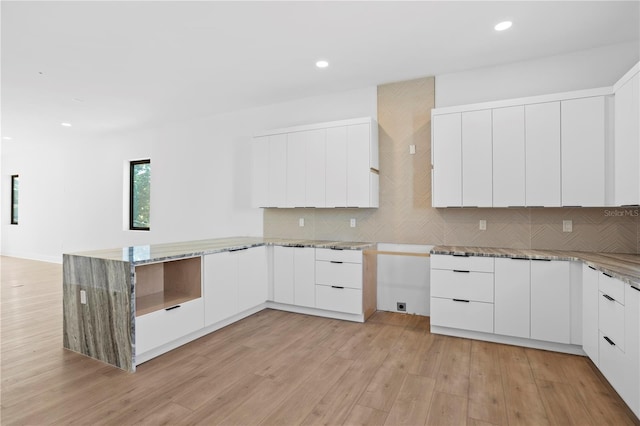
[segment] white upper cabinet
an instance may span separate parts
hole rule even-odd
[[[268,137],[269,149],[269,155],[268,164],[269,176],[268,207],[281,206],[286,206],[287,172],[287,134],[280,134],[274,135]]]
[[[306,136],[306,170],[301,176],[305,176],[306,186],[306,202],[298,204],[296,206],[319,207],[325,207],[326,203],[325,192],[325,176],[326,172],[325,143],[325,129],[319,129],[303,132]]]
[[[286,184],[286,207],[304,206],[306,202],[306,176],[305,172],[306,154],[306,132],[297,132],[288,134],[287,145],[287,160],[286,164],[287,176],[296,176],[296,179],[287,179]]]
[[[372,131],[370,122],[362,124],[352,125],[347,127],[347,207],[377,207],[377,190],[375,195],[370,190],[372,187],[372,169],[377,169],[377,149],[374,151],[371,146],[371,135]]]
[[[432,116],[432,159],[433,163],[432,180],[432,206],[437,207],[462,206],[462,174],[461,113],[448,114],[436,115]]]
[[[561,160],[560,127],[560,102],[525,105],[525,129],[526,187],[525,200],[527,206],[557,207],[561,205]]]
[[[492,207],[492,110],[483,110],[463,113],[461,118],[462,170],[462,206],[469,207]]]
[[[592,207],[605,205],[605,100],[604,96],[566,100],[561,102],[562,192],[562,206],[579,206]]]
[[[371,118],[361,118],[271,131],[264,135],[256,136],[253,141],[253,206],[258,207],[359,207],[364,208],[379,207],[378,148],[378,135],[377,122]]]
[[[339,207],[347,205],[347,127],[345,126],[326,128],[326,173],[325,177],[326,191],[326,207]]]
[[[525,206],[526,202],[525,197],[525,121],[524,105],[494,109],[492,118],[493,122],[493,207]]]
[[[268,136],[254,138],[252,141],[252,205],[254,208],[263,207],[267,207],[269,203],[269,149]]]
[[[615,85],[615,133],[614,166],[614,203],[619,206],[640,205],[640,76],[640,62]]]

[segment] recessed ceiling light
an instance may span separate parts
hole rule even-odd
[[[8,136],[3,136],[2,139],[5,140],[12,140],[12,138]]]
[[[324,60],[320,60],[316,62],[316,67],[321,68],[325,68],[329,66],[329,65],[328,61]]]
[[[499,23],[493,28],[497,31],[503,31],[510,28],[512,26],[512,22],[510,21],[504,21]]]
[[[61,124],[61,126],[66,127],[71,127],[72,125],[71,123],[63,122],[59,124]]]

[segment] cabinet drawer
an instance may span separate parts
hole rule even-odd
[[[494,272],[494,257],[463,256],[443,255],[432,255],[430,259],[432,269],[459,270],[481,272]]]
[[[604,334],[600,331],[599,338],[599,363],[598,367],[603,374],[614,388],[620,393],[622,386],[625,382],[628,372],[626,368],[625,355],[616,345],[612,345],[604,339]]]
[[[490,303],[476,302],[461,302],[448,299],[431,297],[431,325],[443,326],[448,327],[489,333],[493,333],[494,329],[494,305]]]
[[[332,286],[339,286],[357,289],[362,289],[362,265],[355,263],[333,263],[337,261],[316,261],[316,284]]]
[[[340,312],[356,314],[362,314],[362,291],[349,288],[337,288],[329,286],[320,285],[316,285],[316,308]]]
[[[604,274],[605,273],[600,272],[599,277],[599,288],[601,292],[613,298],[618,302],[624,306],[624,284],[622,281]]]
[[[176,305],[180,307],[156,311],[135,318],[135,350],[136,354],[141,354],[147,351],[163,345],[188,334],[196,331],[204,327],[204,311],[202,298],[200,298]]]
[[[616,301],[607,299],[604,293],[599,292],[599,329],[603,334],[613,341],[620,350],[624,352],[625,341],[625,316],[624,311],[625,307]]]
[[[454,299],[452,298],[474,301],[478,301],[490,303],[494,303],[494,276],[492,273],[472,272],[460,272],[445,270],[431,270],[431,296]]]
[[[316,260],[329,261],[333,261],[353,263],[362,263],[362,251],[358,250],[342,250],[328,249],[316,248]]]

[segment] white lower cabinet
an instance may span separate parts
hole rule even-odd
[[[265,247],[255,247],[241,250],[223,252],[204,256],[204,292],[205,326],[227,319],[241,312],[259,305],[265,302],[267,298],[267,274],[266,251]]]
[[[316,307],[320,309],[356,314],[362,313],[362,292],[363,291],[339,286],[315,285],[316,299]]]
[[[161,346],[198,330],[204,327],[204,315],[203,298],[198,298],[175,306],[160,310],[155,311],[135,318],[135,324],[136,334],[135,343],[135,353],[138,355]]]
[[[531,338],[544,341],[570,344],[571,338],[570,307],[571,303],[570,284],[570,261],[553,261],[531,260]]]
[[[640,417],[640,285],[629,285],[605,273],[598,271],[585,265],[583,271],[583,349],[613,387],[636,415]]]
[[[314,275],[315,261],[315,248],[307,247],[292,247],[274,246],[273,273],[273,299],[275,302],[301,306],[311,307],[315,307],[315,279]]]
[[[439,326],[455,328],[488,333],[492,333],[494,329],[493,318],[493,304],[489,303],[472,301],[464,299],[450,299],[431,297],[431,324]]]
[[[599,273],[596,269],[583,264],[583,273],[582,277],[583,281],[582,294],[583,301],[582,318],[582,346],[584,351],[595,364],[598,365],[599,359],[599,335],[598,326],[599,318],[598,314],[599,304],[598,277]]]
[[[530,260],[514,258],[496,258],[495,263],[495,297],[494,301],[495,315],[495,334],[526,338],[530,338],[530,307],[531,303],[530,290]]]
[[[316,252],[315,263],[315,280],[316,308],[353,314],[363,314],[363,280],[362,251],[323,249],[318,248]]]

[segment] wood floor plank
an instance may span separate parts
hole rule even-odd
[[[467,419],[467,398],[462,397],[439,392],[435,392],[432,398],[426,423],[427,426],[434,426],[455,425],[462,426],[466,425]]]
[[[353,408],[344,422],[343,425],[348,426],[381,426],[385,424],[385,420],[387,417],[387,412],[356,404]]]
[[[406,375],[404,371],[393,368],[383,368],[378,369],[376,373],[362,395],[358,400],[358,404],[372,408],[388,412],[393,404],[401,387]]]
[[[537,386],[535,382],[523,382],[519,383],[503,376],[503,385],[508,422],[509,425],[523,425],[540,426],[549,425],[549,420],[540,394]]]
[[[470,375],[501,375],[500,360],[500,345],[495,343],[474,340],[471,343]]]
[[[499,354],[501,374],[503,378],[503,382],[511,382],[514,384],[535,383],[532,370],[524,348],[513,346],[506,346],[504,345],[499,347]]]
[[[389,414],[386,419],[386,424],[391,426],[396,425],[423,425],[426,421],[429,410],[429,406],[435,387],[435,380],[432,378],[407,374],[398,395],[391,408]]]
[[[550,423],[556,425],[591,425],[595,424],[588,412],[585,405],[572,385],[566,383],[541,380],[536,380],[537,384],[541,391],[542,398]]]
[[[470,378],[469,397],[469,417],[490,423],[499,425],[508,423],[502,379],[501,375],[495,374],[472,374]]]

